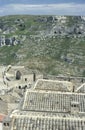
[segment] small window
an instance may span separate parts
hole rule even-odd
[[[4,123],[4,126],[6,126],[6,123]]]
[[[2,100],[1,96],[0,99],[1,100]]]
[[[25,78],[25,81],[27,81],[27,78]]]
[[[21,89],[21,86],[19,86],[19,89]]]
[[[27,87],[27,85],[25,85],[24,89],[28,88]]]
[[[7,123],[7,126],[9,126],[9,123]]]
[[[74,107],[77,107],[76,103],[75,105],[74,103]]]

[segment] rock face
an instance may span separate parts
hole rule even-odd
[[[9,46],[19,44],[22,42],[20,40],[16,40],[18,39],[14,37],[7,38],[3,35],[1,36],[0,37],[0,45],[1,47],[6,45]]]
[[[44,39],[48,37],[59,36],[69,36],[69,37],[73,36],[80,37],[84,37],[85,35],[85,18],[80,16],[75,16],[71,17],[67,16],[34,16],[30,18],[29,16],[25,17],[25,19],[22,15],[22,17],[16,16],[17,17],[11,16],[7,17],[1,17],[0,26],[0,46],[9,45],[14,45],[22,43],[22,39],[24,41],[26,40],[26,36],[30,36],[30,38],[33,37],[33,38],[38,37],[42,37]],[[16,36],[16,37],[14,36],[15,34]],[[23,34],[24,36],[24,37],[22,36]],[[24,38],[19,38],[22,37]]]

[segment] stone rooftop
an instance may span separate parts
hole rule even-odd
[[[75,117],[74,116],[72,117],[68,115],[69,116],[64,115],[66,116],[62,116],[58,114],[55,114],[53,117],[53,113],[51,117],[51,113],[47,114],[49,113],[45,114],[47,113],[44,114],[42,113],[38,115],[38,113],[30,112],[28,114],[28,111],[26,115],[17,115],[13,116],[12,125],[11,129],[9,130],[19,130],[17,129],[22,130],[84,130],[85,128],[85,118]]]
[[[73,112],[71,111],[75,112],[73,111],[77,112],[75,111],[81,112],[85,112],[85,93],[81,93],[65,92],[59,92],[45,91],[39,90],[41,91],[28,91],[26,92],[22,108],[22,110],[27,110],[25,111],[29,110],[42,111],[60,112]]]
[[[81,86],[76,89],[72,83],[68,81],[60,81],[52,80],[40,79],[35,83],[34,87],[27,90],[22,101],[19,110],[18,108],[13,111],[8,117],[10,119],[5,120],[5,126],[3,122],[3,130],[45,130],[85,130],[85,93],[79,90],[84,90],[84,85]]]

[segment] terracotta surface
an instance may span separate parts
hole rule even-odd
[[[6,115],[0,114],[0,122],[3,122],[3,118],[4,119]]]

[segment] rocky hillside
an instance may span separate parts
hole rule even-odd
[[[45,74],[62,75],[85,76],[85,17],[77,16],[34,16],[22,15],[18,16],[10,16],[0,17],[0,64],[2,65],[6,65],[10,64],[15,65],[24,65],[30,69],[36,71],[41,72]]]

